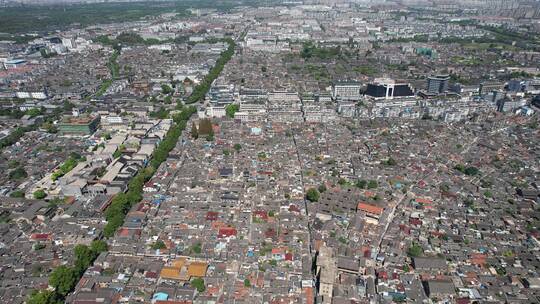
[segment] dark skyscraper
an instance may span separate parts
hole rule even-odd
[[[437,94],[447,92],[448,90],[449,79],[450,79],[449,75],[439,75],[435,76],[432,76],[428,77],[427,84],[427,89],[428,93]]]

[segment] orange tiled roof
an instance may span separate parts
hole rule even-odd
[[[180,269],[185,265],[186,259],[187,258],[179,258],[175,259],[172,263],[172,267]]]
[[[358,210],[361,210],[367,213],[381,215],[384,209],[380,207],[369,204],[368,203],[360,202],[358,205]]]
[[[165,267],[161,270],[160,277],[166,279],[180,280],[180,268],[170,267]]]
[[[194,262],[196,261],[192,262],[188,265],[188,275],[192,277],[203,277],[206,275],[206,271],[208,266],[206,262]]]

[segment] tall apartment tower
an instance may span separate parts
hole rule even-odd
[[[448,87],[450,76],[448,75],[439,75],[435,76],[432,76],[428,77],[427,82],[427,89],[428,93],[436,94],[443,93],[448,91]]]

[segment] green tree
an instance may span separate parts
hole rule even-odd
[[[49,284],[55,288],[56,292],[62,296],[66,296],[74,287],[76,284],[78,279],[73,269],[69,267],[63,265],[58,267],[53,271],[49,277]]]
[[[411,257],[418,257],[422,255],[423,251],[422,247],[416,243],[413,243],[409,248],[407,251],[407,254]]]
[[[43,122],[42,128],[46,130],[46,132],[52,134],[56,134],[58,132],[58,128],[53,124],[49,122],[45,122],[44,124]]]
[[[461,164],[456,164],[458,165],[454,166],[454,169],[460,172],[464,173],[465,169],[465,167]]]
[[[84,272],[92,263],[98,254],[90,249],[88,246],[79,244],[79,245],[75,246],[74,250],[75,260],[75,266],[74,270],[77,276],[81,276]]]
[[[247,279],[244,279],[244,287],[248,287],[247,288],[251,287],[251,283],[249,279],[245,278]]]
[[[378,182],[374,180],[370,180],[367,185],[367,188],[370,189],[374,189],[378,187]]]
[[[391,157],[390,157],[383,163],[388,166],[393,166],[397,165],[397,161]]]
[[[58,299],[57,295],[54,291],[46,290],[42,290],[40,291],[33,291],[28,298],[26,302],[28,304],[57,304],[61,303]]]
[[[36,199],[42,199],[46,197],[47,195],[44,190],[43,190],[39,189],[41,190],[37,190],[33,193],[33,197]]]
[[[154,250],[163,249],[167,248],[166,247],[165,243],[161,240],[158,240],[152,244],[151,248]]]
[[[233,148],[238,152],[242,149],[242,147],[239,143],[235,143],[237,144],[234,144]]]
[[[205,283],[203,279],[201,278],[195,278],[190,281],[192,287],[196,288],[198,292],[204,292],[205,290]]]
[[[8,163],[8,168],[10,169],[14,169],[18,167],[19,167],[20,164],[19,161],[15,160],[10,160]]]
[[[26,171],[21,167],[19,167],[9,172],[9,179],[12,180],[19,180],[28,177],[28,175]]]
[[[126,148],[125,145],[121,144],[118,148],[113,154],[113,156],[115,159],[121,157]]]
[[[470,166],[472,167],[467,167],[464,171],[465,174],[471,176],[477,175],[479,173],[479,169],[475,167],[474,167]]]
[[[41,113],[41,109],[37,108],[33,108],[28,110],[25,112],[25,114],[31,116],[29,117],[34,117],[40,115]]]
[[[311,188],[307,190],[306,195],[306,199],[310,201],[311,202],[317,202],[319,201],[320,195],[316,188]]]
[[[106,242],[102,240],[93,240],[91,244],[91,250],[97,254],[102,253],[100,252],[105,252],[108,250],[108,246]]]
[[[200,254],[202,251],[202,245],[199,241],[198,243],[194,244],[191,249],[195,254]]]
[[[321,184],[320,186],[319,184],[318,190],[320,193],[324,193],[327,189],[325,185],[326,184]]]
[[[361,189],[366,189],[368,182],[365,180],[358,180],[356,183],[356,187],[360,188]]]
[[[10,197],[15,198],[22,198],[26,195],[25,194],[22,190],[16,190],[10,193]]]
[[[239,111],[240,107],[238,104],[230,104],[225,107],[227,117],[234,118],[234,114]]]
[[[151,118],[160,119],[166,119],[169,115],[169,111],[163,107],[161,107],[156,111],[150,112],[149,115]]]

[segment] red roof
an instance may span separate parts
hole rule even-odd
[[[50,238],[50,234],[44,233],[36,233],[31,235],[31,239],[36,240],[48,240]]]
[[[411,225],[420,226],[422,225],[422,221],[418,219],[412,218],[411,219],[410,217],[409,222]]]
[[[425,198],[416,198],[416,202],[424,204],[430,204],[433,202],[429,199]]]
[[[218,212],[208,211],[210,212],[207,212],[206,216],[206,220],[213,221],[217,220],[218,218]]]
[[[285,260],[290,261],[294,260],[293,259],[293,257],[292,253],[286,253],[285,256]]]
[[[145,275],[146,278],[156,278],[158,277],[157,273],[152,271],[148,271]]]
[[[268,238],[272,238],[276,236],[276,231],[274,229],[270,228],[265,231],[265,237]]]
[[[358,210],[364,211],[364,212],[372,214],[381,215],[384,209],[381,207],[375,206],[364,202],[360,202],[358,205]]]
[[[296,205],[292,205],[292,203],[289,207],[289,211],[292,212],[300,212],[300,210]]]
[[[266,220],[268,219],[268,215],[266,211],[265,211],[259,210],[261,211],[256,211],[254,212],[254,216],[260,219]]]
[[[237,234],[237,230],[235,228],[231,227],[226,227],[224,228],[220,228],[218,233],[218,237],[221,238],[227,237],[234,236]]]

